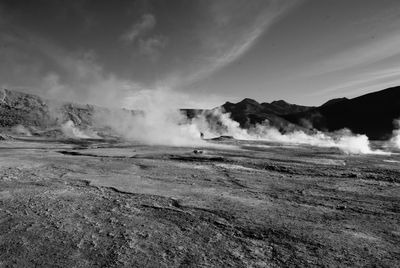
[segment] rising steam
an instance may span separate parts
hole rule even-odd
[[[400,119],[394,121],[395,129],[394,129],[392,137],[390,141],[390,145],[391,145],[397,148],[398,149],[400,149]]]
[[[200,138],[200,133],[204,133],[205,138],[210,138],[217,137],[221,135],[228,135],[241,140],[257,140],[283,143],[302,144],[323,147],[335,147],[348,154],[381,154],[385,152],[377,150],[372,150],[367,136],[363,135],[355,135],[347,130],[329,134],[318,132],[311,134],[300,131],[283,134],[277,129],[269,125],[267,121],[247,130],[240,127],[239,123],[231,119],[229,114],[224,112],[220,109],[215,109],[200,114],[190,120],[171,104],[168,91],[155,91],[142,93],[131,99],[135,101],[133,106],[141,108],[135,111],[127,110],[115,110],[107,112],[101,112],[96,114],[96,121],[99,127],[110,127],[119,135],[129,140],[133,140],[152,145],[183,146],[212,146]]]
[[[11,129],[12,134],[13,133],[19,135],[28,136],[32,136],[32,135],[31,131],[27,128],[20,124],[19,124],[15,126]]]
[[[91,138],[95,139],[100,138],[97,134],[92,131],[86,130],[88,131],[79,130],[81,129],[77,128],[73,122],[74,121],[69,120],[61,125],[61,130],[66,137],[70,138],[87,139],[91,139]]]
[[[177,103],[176,96],[165,90],[157,91],[142,91],[136,94],[127,100],[127,106],[136,110],[123,110],[99,111],[96,115],[95,121],[98,126],[103,127],[110,127],[119,135],[127,139],[141,142],[151,145],[191,146],[200,146],[208,144],[200,138],[200,133],[196,125],[189,123],[184,115],[182,115],[176,107]]]
[[[258,140],[285,143],[300,144],[305,144],[322,147],[334,147],[338,148],[344,152],[350,154],[369,154],[373,153],[380,154],[385,152],[377,150],[372,150],[367,136],[363,135],[354,135],[348,130],[343,130],[330,135],[320,132],[313,134],[308,134],[303,131],[296,131],[289,133],[283,134],[277,129],[269,125],[267,120],[262,124],[258,124],[254,127],[249,129],[242,129],[238,122],[232,120],[229,114],[223,112],[219,109],[214,109],[212,112],[212,116],[217,119],[216,122],[220,122],[222,126],[218,127],[205,123],[203,118],[200,116],[193,122],[197,125],[200,125],[202,131],[211,136],[215,135],[217,130],[219,135],[230,135],[237,139],[248,140]]]

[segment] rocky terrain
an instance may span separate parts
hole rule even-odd
[[[253,142],[236,141],[231,139],[209,142],[209,148],[149,146],[112,140],[107,141],[73,140],[48,140],[32,137],[0,142],[0,267],[398,267],[400,263],[400,157],[396,155],[370,155],[348,156],[335,149]]]
[[[34,95],[6,89],[2,89],[0,93],[0,127],[9,127],[17,125],[42,129],[58,126],[63,122],[70,120],[76,124],[85,127],[92,123],[92,117],[95,107],[91,105],[83,105],[68,103],[64,103],[54,100],[46,100]]]

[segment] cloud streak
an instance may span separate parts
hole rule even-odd
[[[353,95],[361,94],[393,86],[397,86],[400,82],[400,68],[387,68],[382,70],[376,71],[365,72],[355,76],[351,79],[333,86],[315,92],[309,95],[314,96],[335,96],[333,95],[343,96],[343,94],[349,95]]]
[[[211,42],[208,43],[209,49],[202,58],[206,60],[197,70],[190,74],[185,76],[181,83],[185,85],[193,83],[203,79],[217,72],[237,60],[250,50],[260,37],[280,18],[303,1],[284,2],[280,1],[265,1],[269,4],[259,12],[254,21],[248,27],[241,29],[236,25],[241,20],[232,17],[232,12],[241,7],[240,0],[234,10],[228,10],[233,8],[223,6],[218,8],[220,12],[214,12],[214,20],[219,31]],[[225,4],[232,6],[232,3],[221,2]],[[223,11],[225,10],[231,11],[231,14]]]
[[[360,45],[349,48],[341,52],[332,55],[314,64],[307,73],[311,75],[321,75],[333,72],[342,71],[363,65],[368,65],[400,54],[400,32],[396,31],[386,35],[382,38],[370,38],[366,40]]]
[[[29,33],[23,30],[15,28],[12,33],[6,34],[0,34],[0,44],[4,43],[8,50],[2,55],[0,52],[0,59],[9,62],[9,75],[13,80],[21,84],[3,84],[2,86],[10,86],[15,89],[21,90],[51,98],[67,101],[73,101],[83,103],[90,103],[105,106],[113,106],[120,107],[122,100],[133,91],[139,90],[143,88],[141,84],[128,79],[122,79],[112,73],[105,71],[102,65],[95,61],[95,54],[91,51],[69,52],[43,38]]]
[[[242,0],[237,1],[211,1],[201,2],[189,11],[173,8],[178,18],[172,19],[165,12],[153,7],[150,14],[147,9],[130,25],[125,23],[127,18],[122,19],[116,23],[117,29],[108,24],[102,28],[101,21],[94,23],[91,30],[96,36],[101,28],[107,36],[119,36],[118,42],[112,46],[105,42],[86,40],[82,46],[65,45],[48,35],[30,30],[29,26],[22,23],[17,35],[12,36],[17,39],[11,42],[10,50],[16,55],[13,66],[26,70],[20,72],[23,79],[18,80],[23,88],[30,88],[30,92],[71,101],[89,102],[101,105],[110,105],[109,99],[118,99],[119,104],[133,92],[140,90],[151,90],[163,88],[185,90],[194,83],[210,76],[242,57],[273,24],[300,1],[285,2],[274,0],[263,1],[257,0],[250,4]],[[22,59],[21,55],[28,50],[28,59]],[[98,19],[102,15],[93,10],[94,17]],[[14,81],[8,79],[10,85],[15,85]],[[223,99],[215,95],[213,99]],[[120,26],[125,25],[125,32]],[[194,23],[188,22],[189,17]]]
[[[138,41],[139,53],[148,56],[154,61],[158,58],[160,54],[160,50],[166,47],[168,40],[166,37],[162,36],[155,36],[157,37],[152,37],[145,39],[141,39]]]
[[[145,14],[140,18],[142,19],[138,22],[132,25],[130,29],[121,36],[122,40],[127,41],[125,42],[131,43],[136,42],[137,38],[153,29],[155,27],[156,23],[156,19],[154,15],[150,14]]]

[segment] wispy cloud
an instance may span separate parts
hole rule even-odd
[[[160,54],[160,50],[166,47],[168,40],[165,36],[160,34],[156,35],[151,35],[150,32],[155,28],[156,24],[156,17],[152,14],[144,14],[139,22],[135,23],[130,29],[121,36],[122,40],[137,50],[138,54],[146,56],[153,62],[159,58]]]
[[[165,45],[166,47],[168,41],[166,37],[159,35],[161,36],[150,37],[146,39],[140,39],[138,42],[139,52],[144,55],[149,56],[154,62],[158,58],[160,53],[160,49],[165,48]]]
[[[41,95],[45,97],[65,101],[94,104],[106,107],[129,108],[136,109],[141,106],[138,101],[143,100],[145,95],[152,99],[158,96],[168,96],[158,101],[166,102],[171,108],[180,108],[184,107],[193,108],[211,108],[222,103],[224,99],[217,95],[188,93],[172,91],[171,84],[166,82],[150,85],[146,85],[131,79],[124,79],[108,71],[97,61],[95,51],[68,51],[36,35],[17,29],[15,34],[0,34],[0,43],[5,39],[9,48],[6,55],[12,58],[9,68],[18,69],[17,75],[21,77],[18,81],[18,86],[12,83],[0,85],[3,87],[7,87]],[[28,65],[24,62],[35,62],[35,58],[25,58],[25,54],[20,52],[26,50],[28,46],[33,55],[41,55],[39,64]],[[159,44],[157,40],[154,44],[143,44],[143,46],[149,45],[145,49],[151,49]],[[1,52],[0,59],[3,59]]]
[[[140,18],[142,19],[138,22],[132,25],[130,29],[126,32],[122,34],[121,39],[129,43],[132,43],[136,41],[138,37],[146,33],[154,28],[156,24],[156,19],[154,15],[150,14],[145,14]]]
[[[4,71],[0,68],[1,78],[5,79],[4,75],[8,74],[7,80],[9,81],[6,85],[16,89],[27,91],[33,93],[42,95],[48,98],[53,98],[62,100],[96,104],[106,106],[117,106],[121,105],[121,101],[132,92],[144,88],[141,84],[131,80],[119,78],[117,75],[105,71],[102,65],[97,62],[94,51],[80,51],[70,52],[60,47],[37,35],[34,35],[22,29],[14,28],[12,32],[0,34],[0,44],[3,42],[7,48],[6,54],[0,53],[0,60],[8,62],[8,70]]]
[[[275,1],[269,1],[261,2],[261,4],[269,4],[262,8],[261,12],[258,12],[254,21],[248,27],[240,29],[236,24],[241,20],[233,18],[228,12],[214,12],[214,20],[219,28],[218,36],[214,36],[213,40],[207,44],[210,48],[208,55],[204,56],[205,62],[196,71],[189,75],[185,75],[181,82],[183,85],[192,83],[205,78],[213,74],[237,60],[253,47],[261,35],[263,35],[276,21],[302,1],[298,0],[289,2]],[[231,12],[237,12],[242,3],[240,2],[233,8],[233,2],[221,2],[226,5],[230,5],[230,7],[223,6],[218,10],[222,11],[227,10]]]
[[[376,71],[365,72],[355,76],[350,80],[345,81],[334,86],[329,87],[325,89],[317,91],[309,95],[312,96],[323,96],[327,97],[332,96],[343,96],[344,93],[347,97],[352,97],[358,94],[361,94],[376,90],[380,90],[386,88],[386,87],[397,86],[400,84],[400,68],[387,68],[382,70]]]
[[[317,62],[307,70],[307,74],[312,76],[325,74],[333,72],[342,71],[360,66],[365,66],[400,54],[400,31],[389,33],[384,36],[379,38],[373,36],[361,43],[361,45],[357,45],[330,56]]]

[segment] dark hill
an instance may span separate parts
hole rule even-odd
[[[280,129],[292,129],[297,127],[282,117],[282,115],[303,111],[310,109],[310,107],[301,106],[293,104],[290,104],[286,102],[281,100],[270,103],[263,103],[261,104],[254,100],[246,98],[240,102],[234,103],[226,102],[222,107],[224,111],[230,113],[232,119],[240,123],[241,127],[247,128],[258,123],[262,123],[267,119],[271,125]]]
[[[311,122],[314,127],[321,130],[335,131],[346,127],[356,133],[365,134],[372,139],[386,139],[391,135],[393,128],[393,120],[400,118],[400,86],[391,88],[371,93],[351,99],[339,99],[339,101],[331,101],[321,106],[304,112],[287,115],[283,116],[292,123],[299,124],[305,120]]]
[[[328,106],[334,104],[336,104],[340,102],[346,101],[349,99],[344,97],[342,98],[338,98],[332,99],[328,101],[322,105],[320,106]]]
[[[278,115],[282,115],[307,111],[310,107],[293,104],[287,103],[286,101],[282,100],[277,100],[279,101],[274,101],[270,103],[264,103],[260,104],[264,107],[264,112],[269,111],[274,114]]]
[[[226,102],[222,107],[224,111],[230,113],[232,119],[240,123],[241,127],[248,127],[253,124],[257,123],[264,120],[261,119],[266,118],[266,115],[263,111],[263,107],[256,101],[251,99],[246,98],[240,102],[234,103]]]

